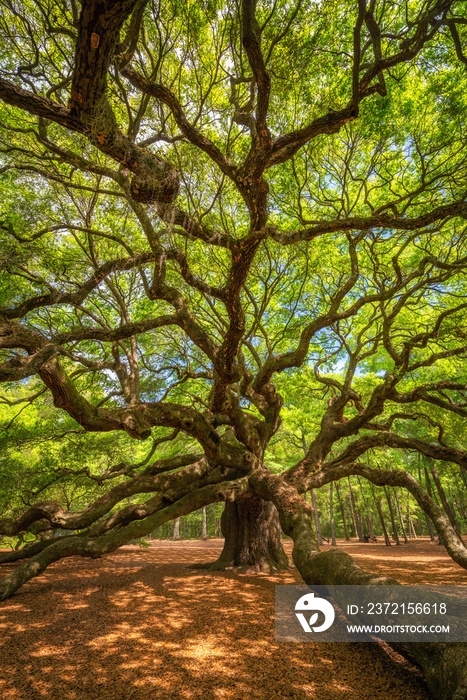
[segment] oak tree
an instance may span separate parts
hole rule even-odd
[[[7,402],[53,402],[67,432],[108,433],[151,442],[147,452],[101,467],[69,467],[99,489],[86,505],[76,510],[57,500],[53,485],[0,522],[3,535],[49,534],[1,556],[1,560],[23,562],[0,582],[2,600],[54,561],[74,554],[97,557],[174,519],[217,501],[226,501],[232,514],[225,530],[249,539],[246,556],[260,543],[259,562],[284,565],[277,523],[294,541],[293,559],[306,583],[396,583],[362,570],[342,550],[320,551],[316,542],[312,507],[301,494],[351,475],[360,475],[376,485],[406,488],[436,527],[455,562],[467,567],[467,549],[443,510],[408,470],[386,468],[389,454],[407,450],[467,470],[467,454],[461,436],[466,415],[466,238],[465,41],[467,17],[464,3],[450,0],[242,2],[155,0],[2,0],[1,32],[2,274],[0,319],[1,381],[7,384]],[[268,446],[279,428],[288,397],[278,389],[283,378],[293,376],[315,394],[319,411],[300,458],[280,471],[268,465]],[[422,667],[433,694],[445,698],[467,698],[467,670],[463,645],[399,645],[395,647]],[[223,553],[225,564],[243,556],[240,543],[231,540]]]

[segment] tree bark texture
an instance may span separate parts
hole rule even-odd
[[[284,484],[282,480],[274,475],[265,475],[256,476],[255,483],[256,490],[272,499],[278,510],[282,530],[294,540],[293,561],[307,585],[399,585],[395,579],[367,572],[360,568],[350,555],[340,549],[331,549],[324,552],[320,551],[314,534],[313,515],[309,504],[301,498],[294,488]],[[466,645],[462,643],[391,643],[390,646],[420,667],[423,672],[431,695],[438,700],[467,700],[467,662]]]
[[[257,571],[275,571],[288,568],[289,561],[281,542],[282,535],[276,509],[272,504],[257,497],[250,497],[227,502],[221,519],[221,526],[225,541],[223,550],[218,560],[209,566],[209,570],[220,570],[228,568],[243,567],[251,568]]]
[[[317,506],[315,491],[314,489],[311,489],[311,497],[315,524],[317,540],[318,544],[321,546],[323,543],[321,528]]]

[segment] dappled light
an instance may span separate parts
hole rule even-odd
[[[429,700],[422,676],[386,645],[371,644],[310,644],[278,643],[274,642],[274,585],[302,581],[295,568],[273,575],[246,575],[231,571],[210,573],[189,568],[189,564],[217,559],[222,540],[204,542],[154,542],[147,551],[131,545],[98,560],[72,558],[52,565],[42,577],[29,582],[11,599],[3,603],[0,613],[0,650],[3,672],[0,682],[1,700],[23,700],[46,698],[142,700],[148,698],[183,700],[202,698],[242,700],[252,694],[259,700],[279,699],[370,700]],[[466,583],[466,573],[451,560],[442,546],[431,545],[426,537],[398,548],[340,542],[366,569],[383,573],[397,569],[399,578],[408,583]],[[290,556],[292,543],[285,541],[285,549]]]
[[[461,0],[243,0],[226,4],[216,0],[2,0],[0,22],[0,548],[0,700],[197,700],[334,700],[467,700],[467,653],[457,625],[433,625],[428,642],[415,640],[413,626],[394,625],[395,634],[410,634],[410,645],[395,637],[385,645],[316,643],[332,622],[331,608],[306,593],[296,609],[328,611],[321,626],[297,613],[307,645],[275,642],[274,584],[365,586],[392,599],[409,583],[467,584],[467,431],[467,186],[467,4]]]
[[[467,572],[455,564],[449,557],[444,548],[435,542],[431,543],[429,537],[422,537],[405,544],[389,548],[381,544],[361,544],[355,541],[352,545],[339,539],[339,546],[349,553],[362,568],[388,576],[392,576],[402,583],[409,585],[424,584],[454,585],[467,584]],[[327,545],[322,550],[331,549]]]

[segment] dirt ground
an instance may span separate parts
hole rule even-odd
[[[375,644],[275,643],[274,638],[274,585],[302,582],[295,569],[278,575],[254,575],[190,570],[187,564],[217,559],[222,540],[179,542],[156,541],[148,551],[131,545],[95,561],[75,557],[53,564],[43,575],[27,583],[15,596],[0,605],[0,700],[193,700],[198,699],[271,700],[428,700],[429,696],[419,673],[387,648]],[[467,584],[467,573],[453,562],[442,547],[430,544],[427,539],[418,539],[405,546],[387,548],[380,544],[338,543],[369,571],[389,573],[404,583]],[[1,575],[11,570],[13,565],[1,565]]]

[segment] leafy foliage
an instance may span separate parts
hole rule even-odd
[[[67,3],[6,1],[0,25],[1,277],[0,300],[0,378],[6,385],[2,407],[2,532],[10,538],[25,532],[28,538],[49,532],[86,534],[78,552],[97,554],[210,504],[254,494],[275,502],[287,532],[292,501],[279,499],[279,491],[293,489],[301,510],[301,494],[353,475],[381,487],[408,488],[411,513],[430,516],[458,562],[467,562],[465,548],[418,480],[418,464],[438,462],[445,486],[467,468],[464,424],[467,408],[464,364],[467,350],[465,275],[467,269],[465,95],[465,5],[460,2],[297,2],[181,3],[171,0]],[[361,496],[373,493],[367,482]]]

